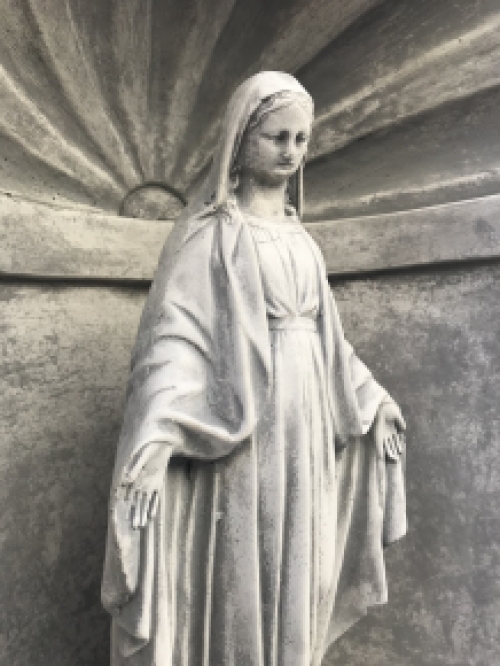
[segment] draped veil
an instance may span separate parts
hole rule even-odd
[[[270,342],[258,261],[248,228],[231,195],[230,171],[249,120],[261,103],[275,93],[288,92],[302,96],[313,107],[309,95],[292,76],[277,72],[263,72],[248,79],[233,95],[222,125],[221,136],[208,177],[166,241],[140,323],[132,359],[123,426],[120,436],[111,491],[109,523],[102,590],[103,605],[113,616],[112,665],[146,666],[213,665],[206,652],[216,567],[230,566],[230,548],[221,555],[213,549],[220,497],[224,490],[219,471],[233,455],[249,446],[272,387]],[[369,431],[385,393],[346,341],[323,268],[321,288],[322,315],[318,321],[328,378],[328,402],[339,446],[353,452],[347,459],[344,479],[363,478],[368,496],[358,514],[348,479],[339,490],[338,592],[325,647],[364,613],[370,604],[384,602],[387,595],[382,545],[402,536],[406,529],[402,465],[389,465],[377,457]],[[140,466],[144,449],[153,442],[163,444],[171,453],[157,517],[142,530],[131,529],[123,485]],[[356,520],[367,523],[365,533],[359,535]],[[241,510],[242,531],[251,518]],[[190,471],[191,460],[197,463],[195,482]],[[320,253],[310,241],[319,265],[323,266]]]

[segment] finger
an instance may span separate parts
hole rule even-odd
[[[395,417],[395,422],[399,432],[406,430],[406,423],[401,413],[400,412],[396,418]]]
[[[399,455],[401,455],[403,451],[403,447],[404,435],[400,434],[399,434],[396,439],[396,444]]]
[[[141,497],[140,512],[140,526],[145,527],[147,523],[148,519],[148,511],[150,499],[150,494],[144,491]]]
[[[400,442],[400,437],[399,433],[394,434],[393,442],[393,446],[395,454],[399,460],[399,458],[401,453]]]
[[[125,487],[125,501],[129,501],[132,491],[132,486],[131,484],[127,484]]]
[[[386,447],[385,450],[385,457],[388,461],[393,462],[394,462],[394,457],[392,453],[388,447]]]
[[[397,450],[394,438],[393,437],[390,444],[392,453],[392,459],[394,460],[398,460],[399,458],[399,454]]]
[[[157,491],[155,491],[152,496],[152,497],[149,510],[149,514],[150,518],[154,518],[156,515],[158,509],[159,503],[159,496]]]
[[[136,490],[134,493],[132,501],[132,525],[133,529],[138,529],[140,526],[140,518],[141,520],[140,511],[140,493]]]
[[[398,458],[397,452],[395,450],[393,444],[392,437],[388,437],[386,441],[386,452],[388,457],[393,461],[397,460]]]
[[[137,506],[134,502],[131,507],[130,514],[132,530],[133,529],[135,530],[139,528],[139,514]]]

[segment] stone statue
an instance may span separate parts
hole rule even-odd
[[[330,644],[373,605],[387,601],[383,546],[406,533],[406,519],[402,459],[404,420],[397,405],[372,377],[344,337],[320,251],[300,223],[300,183],[313,117],[313,100],[292,75],[265,71],[245,81],[232,96],[206,184],[175,226],[165,246],[142,318],[133,355],[124,422],[119,442],[111,494],[109,527],[102,595],[104,606],[112,615],[112,666],[319,666]],[[299,183],[287,202],[287,184],[293,175]]]

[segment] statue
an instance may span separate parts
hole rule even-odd
[[[207,182],[175,226],[165,246],[142,317],[133,354],[125,414],[113,477],[102,599],[112,618],[112,666],[319,666],[330,644],[373,605],[387,601],[383,546],[406,533],[406,519],[402,461],[404,420],[397,405],[375,380],[344,337],[320,251],[301,224],[301,176],[313,119],[313,101],[296,79],[284,73],[262,72],[245,81],[232,96]],[[299,181],[287,203],[287,184],[293,175]]]

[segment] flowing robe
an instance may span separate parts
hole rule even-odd
[[[329,644],[374,604],[385,602],[387,595],[382,545],[402,536],[406,528],[401,464],[388,465],[378,456],[369,431],[385,393],[345,341],[319,250],[297,220],[276,224],[243,217],[233,208],[201,214],[173,232],[163,253],[139,329],[113,483],[103,590],[103,604],[113,614],[112,666],[319,666]],[[171,452],[157,516],[144,530],[131,530],[122,485],[140,465],[145,446],[160,441]]]

